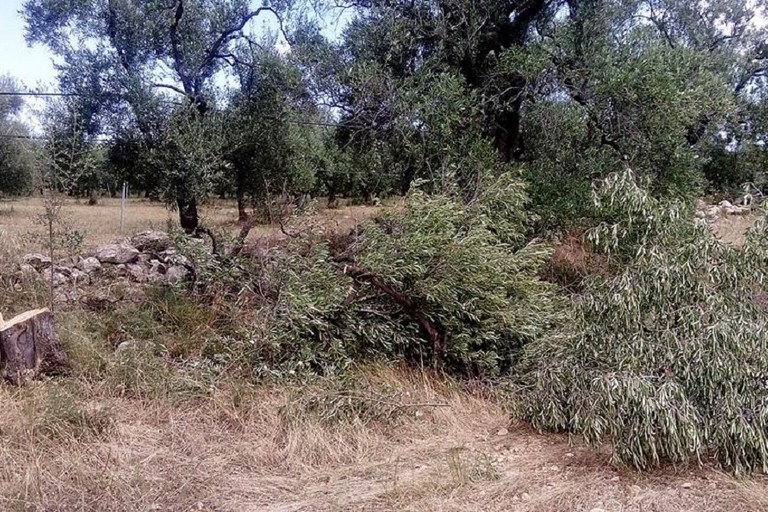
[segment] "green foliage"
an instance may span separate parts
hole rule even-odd
[[[533,203],[542,220],[543,227],[558,227],[593,216],[590,198],[592,181],[604,178],[621,165],[630,165],[642,179],[648,179],[648,189],[655,196],[694,198],[705,186],[703,170],[711,137],[721,125],[712,121],[728,119],[735,108],[734,93],[718,56],[684,45],[672,45],[661,35],[623,9],[598,10],[585,6],[575,15],[547,28],[553,39],[543,41],[531,52],[546,55],[549,65],[525,66],[539,72],[532,82],[545,99],[532,105],[523,121],[526,138],[524,173],[530,181]],[[508,65],[521,65],[519,56]],[[616,34],[617,26],[625,28]]]
[[[16,120],[14,116],[19,113],[23,104],[18,96],[2,96],[0,100],[0,196],[7,194],[15,195],[29,191],[34,182],[35,169],[32,143],[24,138],[30,135],[26,126]],[[0,75],[0,92],[16,92],[18,88],[17,84],[10,76]]]
[[[159,171],[158,190],[162,199],[171,207],[191,198],[204,198],[212,191],[214,184],[224,172],[224,163],[221,153],[224,142],[223,135],[223,120],[215,114],[200,116],[193,107],[183,107],[174,111],[162,129],[162,134],[156,144],[151,147],[146,164]]]
[[[0,194],[19,195],[30,191],[35,182],[35,170],[34,159],[32,155],[33,149],[29,143],[14,137],[24,137],[27,133],[26,129],[16,124],[4,124],[0,121]]]
[[[743,249],[728,245],[716,238],[706,226],[694,225],[686,211],[676,204],[654,200],[636,184],[630,172],[611,177],[599,193],[600,208],[613,212],[615,222],[602,226],[592,234],[594,243],[617,254],[633,254],[630,264],[612,278],[593,278],[577,304],[577,314],[570,328],[553,332],[528,345],[520,368],[524,405],[522,414],[538,428],[580,433],[591,446],[612,443],[615,461],[644,469],[667,461],[697,461],[712,454],[725,466],[737,470],[768,470],[768,389],[765,384],[765,364],[768,359],[764,296],[768,268],[765,264],[766,223],[763,219],[751,233]]]
[[[277,260],[268,267],[270,271],[264,283],[272,289],[267,293],[268,301],[255,317],[258,326],[253,333],[251,349],[247,356],[250,366],[260,375],[294,376],[299,375],[339,375],[352,365],[356,355],[366,356],[354,334],[347,329],[344,320],[346,313],[341,305],[349,289],[349,283],[339,278],[337,270],[329,262],[328,249],[323,244],[299,250],[300,246],[294,247],[284,256],[276,256]]]
[[[293,371],[308,370],[325,374],[339,371],[358,358],[400,359],[443,366],[459,374],[492,376],[508,371],[515,363],[522,347],[563,320],[563,306],[552,286],[539,280],[537,274],[550,253],[545,244],[525,243],[527,220],[522,211],[525,194],[520,182],[506,175],[486,184],[487,190],[469,203],[450,195],[429,195],[417,189],[410,194],[403,209],[364,226],[342,253],[324,244],[290,257],[277,267],[271,281],[280,284],[273,317],[268,323],[267,348],[275,351],[269,361],[279,368],[289,359],[297,362]],[[428,333],[427,322],[440,334],[438,342]]]
[[[45,114],[45,126],[46,138],[38,155],[43,171],[43,185],[50,190],[72,195],[86,195],[94,193],[104,185],[104,162],[105,156],[94,140],[94,134],[88,132],[88,120],[79,113],[76,105],[71,102],[64,101],[50,105]]]

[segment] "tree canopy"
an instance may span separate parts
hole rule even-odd
[[[26,191],[32,185],[34,176],[34,168],[28,128],[16,118],[23,106],[23,102],[19,96],[11,95],[0,96],[0,194],[16,194]],[[0,75],[0,91],[14,93],[18,92],[18,85],[12,77]]]

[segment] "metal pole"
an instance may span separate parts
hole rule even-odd
[[[123,183],[121,198],[120,226],[120,232],[122,235],[124,231],[125,211],[127,191],[127,182]]]

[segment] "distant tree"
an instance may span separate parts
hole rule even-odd
[[[229,163],[229,172],[237,201],[240,221],[246,219],[246,196],[262,198],[272,193],[285,191],[299,193],[308,192],[314,186],[314,173],[311,165],[302,165],[313,151],[311,143],[312,120],[317,118],[317,111],[308,93],[302,75],[290,58],[282,56],[268,44],[252,47],[247,55],[243,55],[236,65],[239,86],[232,98],[231,107],[228,111],[230,134],[226,158]]]
[[[96,193],[104,187],[106,179],[104,162],[105,158],[103,145],[99,144],[89,125],[90,120],[88,114],[82,115],[82,103],[67,99],[49,104],[44,116],[45,143],[43,145],[45,158],[43,174],[47,185],[61,192],[80,197],[86,196],[95,200]]]
[[[33,185],[34,169],[33,147],[28,128],[15,118],[23,106],[23,102],[19,96],[6,95],[0,97],[0,194],[17,194],[27,191]],[[18,86],[14,79],[6,75],[0,75],[0,92],[18,92]]]
[[[59,79],[62,90],[78,94],[81,102],[94,105],[92,120],[105,132],[108,125],[113,131],[134,128],[141,134],[149,151],[169,147],[160,138],[163,134],[198,125],[196,120],[166,125],[170,112],[185,112],[190,116],[204,118],[214,111],[215,96],[213,83],[217,74],[232,64],[237,46],[246,41],[246,28],[251,21],[267,12],[277,17],[281,5],[252,8],[248,0],[175,0],[168,2],[156,2],[86,0],[62,3],[58,0],[26,0],[23,13],[27,23],[27,41],[46,45],[60,58]],[[205,172],[207,168],[191,169],[188,160],[177,166],[167,160],[169,152],[161,160],[170,166],[159,171],[174,174],[167,182],[174,186],[164,194],[178,209],[182,227],[191,233],[198,227],[197,203],[210,181]],[[174,96],[190,107],[180,110],[168,105]],[[200,132],[196,128],[176,141],[190,142],[190,135]],[[181,156],[185,150],[195,151],[199,147],[188,147],[174,153]],[[189,169],[189,175],[181,177],[177,175],[180,169]],[[89,44],[69,44],[87,39]]]

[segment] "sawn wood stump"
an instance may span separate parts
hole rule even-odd
[[[69,360],[62,346],[55,327],[52,313],[47,309],[38,309],[25,312],[6,322],[0,317],[0,373],[3,379],[17,385],[22,385],[28,380],[41,375],[58,375],[68,373],[71,368]]]

